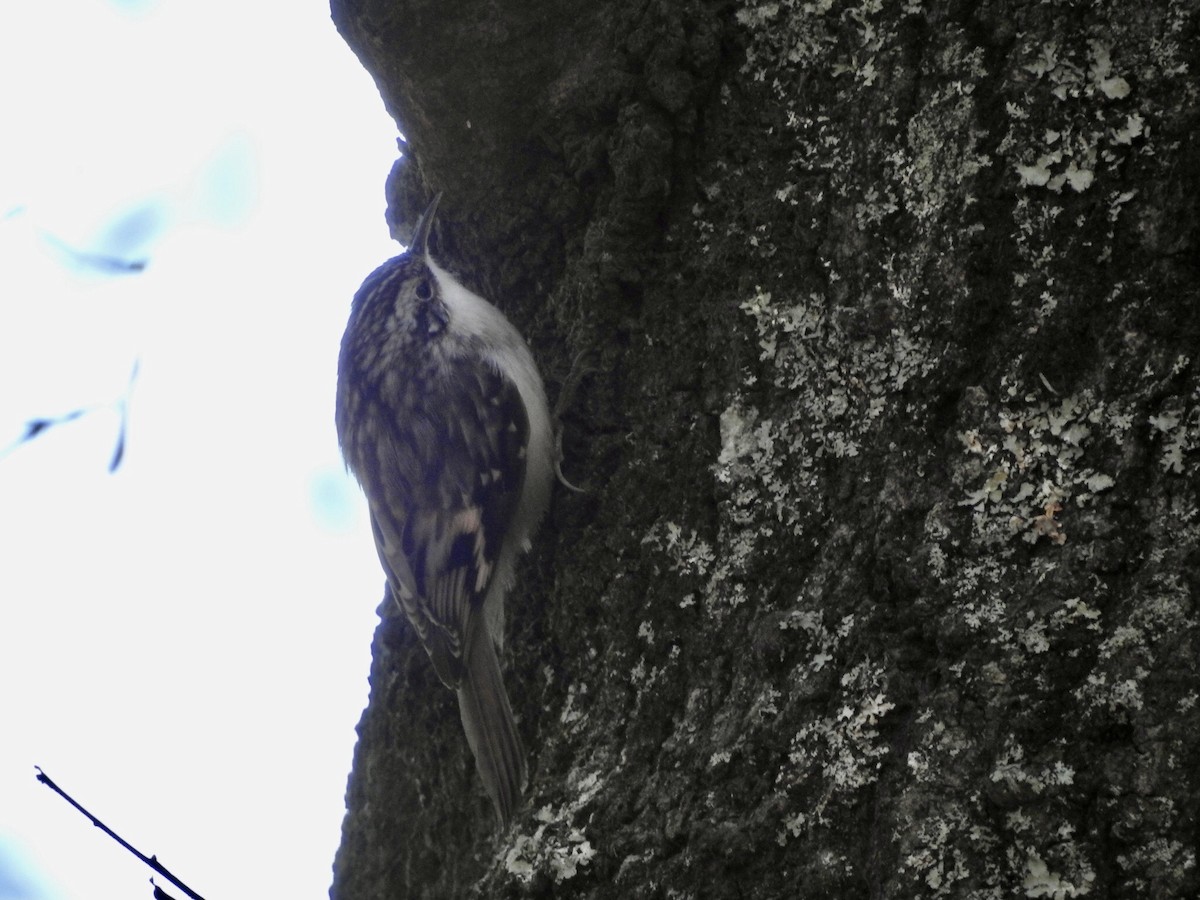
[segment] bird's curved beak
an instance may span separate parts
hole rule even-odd
[[[443,192],[438,192],[420,217],[414,229],[412,239],[408,251],[411,255],[424,256],[428,253],[427,244],[428,238],[439,202]]]

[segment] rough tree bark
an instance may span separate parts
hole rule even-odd
[[[337,900],[413,897],[1176,897],[1200,894],[1200,751],[1198,446],[1200,442],[1200,131],[1200,23],[1194,2],[1090,2],[555,0],[449,4],[420,0],[333,0],[335,23],[375,79],[408,144],[388,186],[394,232],[402,235],[432,191],[444,189],[438,255],[524,329],[556,395],[582,354],[563,406],[565,471],[590,493],[559,493],[511,602],[507,679],[533,768],[527,800],[511,832],[496,836],[453,705],[403,621],[380,623],[332,895]]]

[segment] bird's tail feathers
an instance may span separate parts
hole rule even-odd
[[[508,824],[520,799],[526,780],[525,756],[505,689],[495,650],[485,628],[474,631],[472,645],[467,648],[465,672],[457,690],[462,723],[481,778],[492,801],[502,828]]]

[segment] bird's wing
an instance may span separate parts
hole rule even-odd
[[[405,420],[387,420],[380,438],[376,490],[368,492],[376,546],[395,596],[413,623],[442,680],[453,688],[460,684],[466,635],[483,602],[523,487],[529,426],[517,387],[495,368],[462,363],[449,367],[446,382],[423,394],[429,400]]]

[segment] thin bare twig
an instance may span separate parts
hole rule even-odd
[[[193,900],[205,900],[200,895],[191,889],[174,875],[153,856],[146,856],[126,841],[92,814],[59,786],[36,765],[38,781],[49,787],[90,820],[93,825],[100,829],[157,873],[168,880]]]

